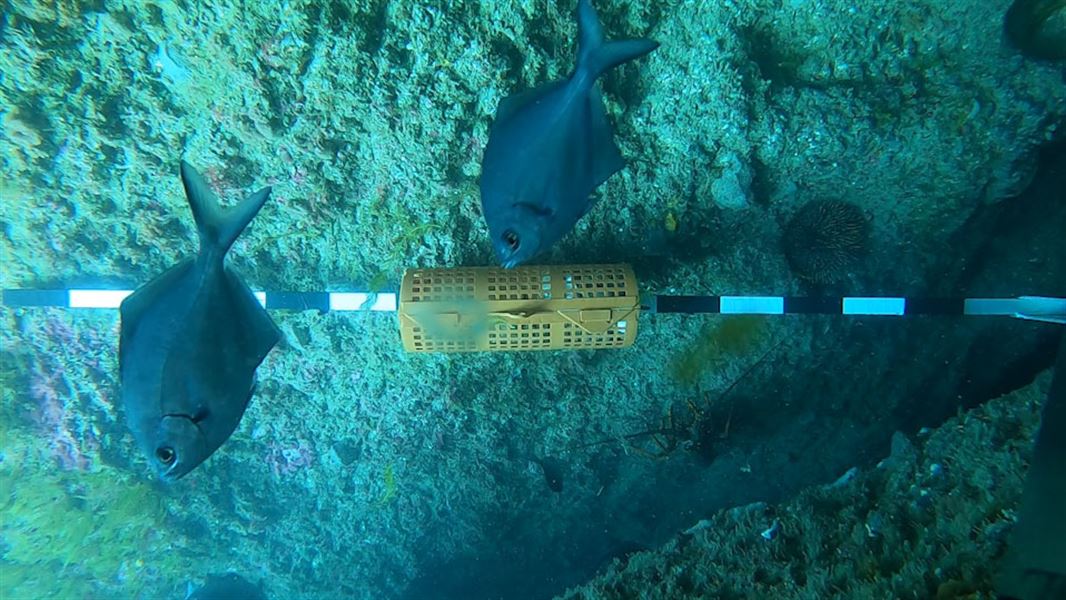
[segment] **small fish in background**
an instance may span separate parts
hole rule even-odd
[[[245,283],[225,263],[225,255],[238,236],[252,220],[270,195],[270,187],[257,191],[233,208],[222,209],[211,190],[194,168],[182,160],[180,170],[184,188],[199,232],[200,248],[197,257],[184,260],[141,287],[122,302],[119,353],[121,398],[130,430],[157,473],[164,480],[175,480],[190,472],[221,446],[236,428],[252,395],[256,369],[281,336],[279,331]]]
[[[647,54],[659,46],[657,42],[645,39],[606,41],[596,13],[589,0],[579,0],[577,12],[579,35],[577,65],[568,79],[547,83],[530,90],[510,96],[500,102],[483,155],[481,181],[482,209],[496,253],[503,267],[510,268],[526,262],[565,236],[592,206],[591,193],[602,183],[624,166],[596,82],[597,78],[613,67]]]
[[[187,593],[185,600],[268,600],[260,586],[254,584],[236,573],[230,572],[222,575],[208,575],[203,586]]]

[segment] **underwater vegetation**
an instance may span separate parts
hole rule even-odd
[[[721,443],[728,437],[732,418],[732,406],[722,407],[691,399],[686,401],[683,407],[668,406],[666,413],[654,427],[612,438],[579,445],[576,449],[612,443],[623,443],[638,455],[657,460],[670,458],[679,450],[691,452],[706,463],[712,462],[716,456]]]
[[[679,450],[690,452],[706,465],[713,462],[729,438],[731,429],[736,429],[733,424],[738,402],[731,397],[736,388],[768,359],[781,344],[777,343],[769,347],[724,389],[713,393],[699,391],[695,398],[689,397],[681,404],[668,406],[665,413],[655,425],[642,430],[615,437],[575,445],[571,449],[581,449],[613,443],[622,443],[640,455],[657,460],[670,458]]]
[[[0,465],[0,577],[4,590],[1,596],[15,598],[46,597],[64,598],[95,597],[121,589],[128,590],[153,589],[160,574],[174,572],[187,567],[190,556],[182,552],[161,522],[165,514],[162,497],[134,476],[109,466],[91,473],[57,471],[51,458],[28,432],[0,423],[0,436],[4,440],[3,459]]]
[[[389,505],[395,499],[397,491],[397,485],[393,466],[391,463],[386,466],[382,476],[382,490],[376,504],[377,508],[383,508]]]
[[[854,204],[842,201],[812,201],[802,206],[786,225],[782,240],[786,257],[794,274],[804,280],[818,284],[832,284],[847,276],[869,249],[869,225],[860,208]]]
[[[708,371],[720,369],[737,358],[744,356],[754,349],[763,337],[766,326],[766,319],[758,316],[733,316],[716,319],[704,325],[697,337],[691,344],[676,351],[669,365],[669,374],[680,383],[686,385],[696,385]]]

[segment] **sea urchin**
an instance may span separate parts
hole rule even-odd
[[[866,253],[869,235],[869,225],[861,210],[850,202],[818,200],[806,203],[788,222],[783,237],[784,252],[794,274],[807,281],[818,284],[831,284],[844,277],[857,263],[859,258]]]

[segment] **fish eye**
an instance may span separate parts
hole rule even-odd
[[[520,244],[520,240],[518,235],[512,230],[508,230],[504,232],[502,238],[503,240],[511,251],[515,251],[519,248]]]
[[[164,465],[168,466],[172,464],[176,457],[175,451],[170,446],[163,446],[156,449],[155,454],[157,459]]]

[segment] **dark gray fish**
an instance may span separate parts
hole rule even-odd
[[[211,455],[234,432],[252,395],[256,368],[281,337],[278,330],[245,283],[224,264],[227,251],[270,195],[270,187],[261,189],[233,208],[223,210],[204,180],[188,163],[181,161],[181,178],[200,236],[199,254],[174,266],[135,291],[121,304],[121,330],[119,350],[121,396],[130,429],[156,471],[163,479],[174,480],[184,476]]]
[[[221,575],[208,575],[203,586],[188,593],[185,600],[267,600],[266,596],[260,587],[250,582],[236,573],[231,572]]]
[[[483,156],[481,182],[482,209],[495,250],[502,265],[508,268],[524,263],[562,238],[590,208],[594,189],[623,167],[623,159],[616,145],[595,80],[611,68],[641,56],[659,47],[656,41],[642,39],[606,42],[596,13],[588,0],[579,0],[577,13],[579,33],[578,55],[575,69],[568,79],[548,83],[525,92],[507,97],[500,103]]]

